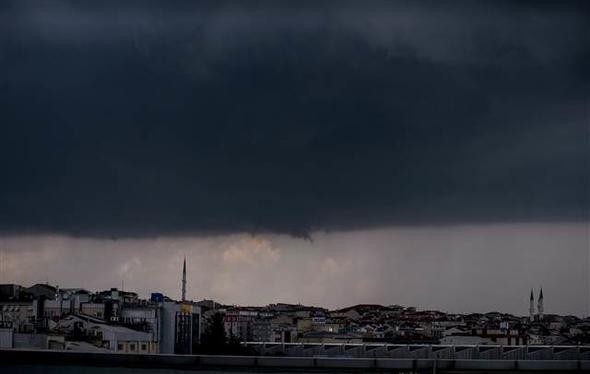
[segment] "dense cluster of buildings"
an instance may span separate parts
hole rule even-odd
[[[152,293],[149,300],[140,299],[136,293],[120,290],[116,288],[93,293],[79,288],[60,288],[45,284],[37,284],[27,288],[13,284],[0,284],[0,348],[26,348],[110,351],[132,353],[172,353],[189,354],[200,344],[201,328],[201,308],[195,303],[184,299],[186,278],[186,265],[183,267],[183,298],[178,302],[158,293]]]
[[[156,293],[148,300],[139,299],[136,293],[123,291],[115,288],[106,291],[91,293],[82,289],[62,289],[41,283],[27,288],[12,284],[0,285],[0,348],[29,348],[56,349],[105,350],[120,352],[151,353],[191,353],[192,345],[199,345],[200,325],[200,308],[193,303],[175,301]]]
[[[542,306],[534,316],[522,317],[497,312],[465,314],[451,314],[438,311],[418,310],[414,307],[371,305],[364,304],[331,311],[316,307],[297,305],[276,304],[263,307],[224,307],[226,329],[246,341],[317,343],[374,343],[480,345],[492,344],[507,345],[567,345],[587,343],[590,341],[590,318],[583,319],[573,316],[543,315]]]
[[[152,293],[149,300],[140,299],[136,293],[113,288],[105,291],[92,292],[79,288],[60,288],[45,284],[37,284],[27,288],[13,284],[0,284],[0,348],[28,348],[137,353],[194,353],[200,345],[204,330],[215,314],[221,313],[226,335],[244,342],[316,343],[386,343],[476,345],[494,344],[509,345],[534,345],[587,344],[590,340],[590,318],[544,314],[542,289],[535,310],[532,290],[529,317],[520,317],[496,312],[481,314],[453,314],[393,305],[388,306],[363,304],[332,311],[320,307],[286,304],[273,304],[262,307],[246,307],[222,305],[211,300],[195,302],[186,300],[186,264],[183,270],[181,301],[173,300],[159,293]]]

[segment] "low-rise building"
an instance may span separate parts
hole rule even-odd
[[[200,342],[201,324],[201,307],[187,302],[164,301],[159,304],[161,313],[160,326],[159,330],[160,332],[160,353],[192,354]]]
[[[16,332],[25,333],[29,333],[34,331],[35,324],[34,323],[34,314],[33,301],[21,300],[15,300],[11,301],[0,301],[0,322],[10,322],[12,327]]]
[[[159,346],[153,335],[149,333],[133,330],[122,326],[102,324],[92,324],[88,328],[95,336],[99,337],[102,342],[102,347],[120,353],[159,353]]]
[[[257,342],[269,342],[273,341],[272,328],[272,324],[270,319],[266,318],[264,319],[258,319],[253,322],[252,327],[252,341]]]
[[[97,303],[90,302],[86,303],[82,303],[80,306],[80,314],[93,317],[100,319],[105,319],[105,304],[103,303]]]
[[[296,342],[298,336],[297,327],[290,325],[278,325],[272,326],[271,338],[270,341],[274,342],[285,343],[289,343]]]
[[[258,311],[248,310],[232,309],[234,310],[227,310],[224,315],[224,325],[227,335],[235,337],[242,341],[254,341],[254,323],[258,316]]]

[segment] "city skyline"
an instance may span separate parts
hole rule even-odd
[[[180,280],[178,271],[187,255],[187,298],[195,300],[209,298],[225,303],[263,305],[279,302],[319,305],[333,309],[359,303],[399,304],[457,312],[501,311],[519,315],[528,315],[528,293],[531,287],[541,286],[552,296],[546,313],[588,315],[588,284],[587,263],[578,260],[583,257],[587,262],[587,225],[517,224],[423,229],[387,229],[341,233],[316,233],[311,241],[278,235],[239,235],[204,238],[123,239],[107,241],[65,237],[13,238],[3,240],[2,283],[12,279],[24,283],[45,283],[48,277],[52,284],[71,286],[75,284],[92,289],[119,287],[122,281],[145,297],[155,291],[161,291],[173,298],[180,298]],[[88,258],[87,265],[75,258]],[[27,272],[38,273],[37,277],[31,277]],[[532,245],[535,251],[523,250]],[[558,252],[553,251],[557,247],[565,248]],[[105,258],[103,251],[111,254]]]
[[[215,372],[336,372],[347,371],[406,373],[588,371],[590,361],[590,0],[519,1],[345,0],[286,1],[280,0],[2,0],[0,4],[0,372],[190,371]]]
[[[0,8],[0,283],[46,284],[108,290],[123,284],[146,298],[154,291],[182,300],[179,272],[186,257],[186,299],[211,299],[230,304],[302,303],[335,309],[354,304],[398,304],[458,313],[497,311],[528,316],[530,288],[543,286],[545,314],[590,316],[590,1],[312,1],[286,1],[102,0],[5,0]],[[188,331],[194,327],[178,305],[173,305]],[[550,336],[585,335],[561,331],[570,322],[564,322]],[[22,331],[39,326],[26,320],[42,316],[20,318]],[[96,295],[106,313],[113,304]]]
[[[112,287],[104,290],[100,289],[87,289],[80,287],[62,287],[55,285],[38,283],[29,285],[24,285],[10,282],[8,283],[0,283],[3,286],[16,286],[21,287],[26,291],[29,287],[47,286],[55,289],[56,296],[61,291],[75,290],[76,292],[85,291],[94,294],[120,292],[136,294],[139,300],[150,300],[156,295],[160,295],[164,299],[181,304],[192,305],[201,303],[205,305],[219,305],[219,308],[225,310],[234,308],[247,310],[250,308],[258,309],[268,307],[274,307],[283,305],[291,307],[314,308],[323,309],[332,312],[346,310],[353,308],[364,307],[373,307],[414,309],[418,312],[438,312],[448,314],[468,315],[471,314],[506,314],[525,319],[527,318],[532,322],[542,322],[545,315],[543,304],[544,299],[541,286],[539,289],[541,294],[534,299],[532,288],[531,290],[529,314],[525,315],[514,314],[499,310],[495,310],[476,312],[451,312],[435,308],[431,308],[425,309],[410,305],[379,303],[366,303],[346,305],[336,308],[327,308],[322,305],[309,305],[302,303],[298,303],[276,302],[263,305],[222,303],[217,300],[207,299],[190,300],[182,297],[178,298],[171,297],[170,295],[159,292],[152,292],[147,296],[140,295],[132,289]],[[571,315],[562,315],[551,313],[549,314],[562,317]]]

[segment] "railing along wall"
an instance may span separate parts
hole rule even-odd
[[[312,357],[382,358],[405,359],[428,359],[479,360],[590,360],[590,346],[514,346],[492,345],[419,345],[377,344],[301,343],[272,343],[248,342],[243,344],[250,347],[259,354],[265,356]]]

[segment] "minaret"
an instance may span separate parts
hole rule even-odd
[[[533,289],[531,289],[530,297],[529,314],[529,318],[531,322],[534,321],[535,311],[534,304],[534,300]]]
[[[537,308],[538,312],[538,317],[539,321],[542,321],[543,319],[544,308],[543,301],[543,293],[542,288],[540,288],[540,292],[538,300]]]
[[[183,302],[186,301],[186,256],[184,259],[183,265],[182,284],[182,300]]]

